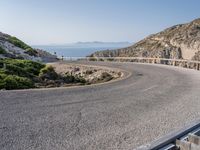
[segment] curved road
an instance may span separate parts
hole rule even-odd
[[[73,88],[60,89],[17,91],[0,91],[0,150],[82,150],[130,150],[156,139],[171,131],[181,128],[193,120],[200,118],[200,72],[186,69],[167,66],[129,63],[117,63],[91,62],[88,64],[103,65],[123,69],[133,73],[127,79],[102,85]]]

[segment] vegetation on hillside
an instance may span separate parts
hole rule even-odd
[[[32,56],[36,56],[37,55],[37,51],[33,49],[33,48],[26,44],[22,41],[15,37],[12,36],[11,35],[8,39],[9,42],[16,46],[25,50],[25,54],[26,53]]]
[[[70,84],[77,83],[84,84],[87,82],[81,76],[73,75],[68,74],[64,75],[57,74],[52,66],[45,65],[40,63],[28,60],[13,59],[9,59],[8,58],[4,59],[0,59],[0,89],[4,89],[8,90],[15,89],[24,89],[42,87],[56,87],[61,86],[65,84]]]
[[[6,50],[4,49],[0,46],[0,54],[6,54]]]
[[[26,50],[26,49],[30,48],[32,48],[17,38],[12,36],[10,36],[8,40],[9,42],[18,47]]]
[[[35,87],[34,84],[35,81],[40,71],[45,65],[35,62],[27,60],[9,59],[0,59],[0,89],[6,89],[10,90],[11,89],[20,89],[31,88]]]
[[[29,49],[26,49],[25,53],[29,54],[31,56],[37,56],[38,52],[35,50],[31,48],[27,48]]]

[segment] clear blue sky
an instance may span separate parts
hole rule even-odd
[[[135,42],[150,34],[157,32],[165,28],[173,25],[187,22],[200,17],[200,0],[0,0],[0,31],[16,36],[21,39],[30,44],[50,44],[54,43],[59,44],[81,41],[124,41]]]

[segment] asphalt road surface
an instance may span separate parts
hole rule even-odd
[[[123,80],[107,84],[72,88],[40,90],[4,91],[0,91],[0,149],[3,150],[94,150],[130,150],[163,136],[168,133],[183,127],[190,122],[200,118],[200,72],[192,70],[161,65],[135,64],[133,63],[117,63],[91,62],[88,64],[103,65],[123,69],[132,73],[129,77]]]

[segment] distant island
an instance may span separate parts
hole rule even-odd
[[[104,42],[100,41],[84,42],[81,41],[73,43],[60,44],[56,44],[40,45],[33,45],[33,47],[65,47],[80,48],[84,48],[91,47],[89,48],[93,47],[91,48],[106,47],[126,47],[131,45],[134,43],[126,42]]]
[[[94,41],[92,42],[78,42],[73,44],[79,46],[84,46],[99,47],[104,47],[102,46],[109,47],[113,47],[117,46],[118,47],[119,46],[121,47],[133,44],[129,42],[104,42],[98,41]]]
[[[36,48],[37,49],[44,49],[52,54],[56,53],[57,55],[61,57],[61,56],[68,57],[84,57],[89,55],[97,51],[104,50],[110,50],[114,49],[127,47],[132,45],[134,43],[124,42],[108,42],[94,41],[92,42],[80,42],[64,44],[58,44],[40,45],[33,45],[32,47]]]

